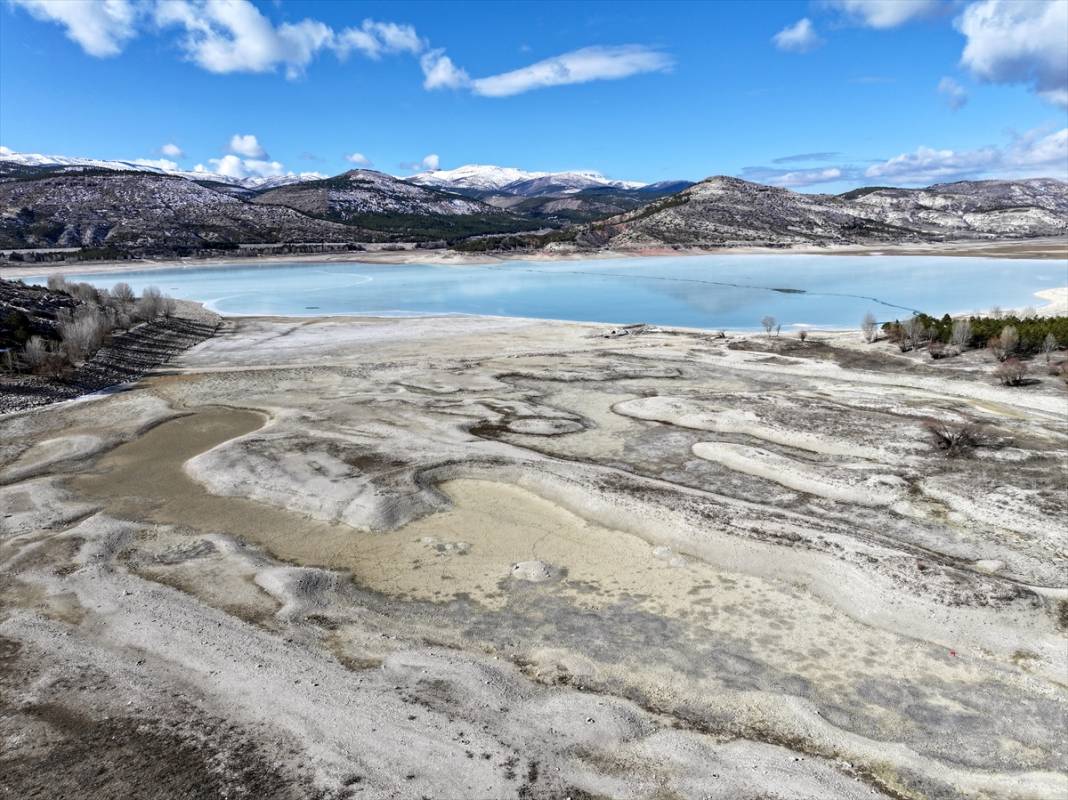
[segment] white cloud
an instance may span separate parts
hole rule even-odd
[[[424,88],[428,90],[443,88],[460,88],[469,86],[471,82],[467,73],[462,69],[456,67],[449,57],[445,55],[443,49],[435,49],[424,54],[419,61],[424,75]]]
[[[172,143],[168,143],[161,146],[160,150],[161,154],[173,159],[179,159],[184,158],[185,155],[183,150],[176,144]]]
[[[147,159],[140,158],[133,159],[131,163],[152,167],[167,171],[179,171],[179,165],[174,161],[166,159]]]
[[[8,156],[13,155],[15,151],[5,146],[0,146],[0,155],[4,156]]]
[[[740,178],[770,185],[788,188],[798,188],[822,183],[833,182],[853,177],[854,169],[850,167],[823,167],[793,170],[777,168],[761,167],[747,167],[742,170]]]
[[[785,28],[775,35],[772,40],[777,48],[784,51],[803,53],[809,52],[823,44],[823,40],[818,36],[810,19],[804,17],[794,24]]]
[[[471,80],[470,85],[475,94],[491,97],[506,97],[543,87],[583,83],[591,81],[620,79],[642,73],[667,71],[673,66],[672,60],[663,53],[641,45],[627,45],[611,47],[588,47],[547,59],[507,73]]]
[[[956,80],[950,77],[943,77],[938,84],[937,91],[942,94],[947,105],[954,110],[958,110],[968,103],[968,92]]]
[[[234,134],[231,138],[229,145],[230,152],[252,159],[264,159],[268,158],[268,154],[258,141],[257,137],[252,134]]]
[[[537,88],[623,78],[642,73],[667,71],[673,64],[667,55],[645,46],[594,46],[553,57],[507,73],[473,79],[440,48],[435,49],[410,25],[365,19],[360,26],[336,30],[315,19],[275,24],[250,0],[153,0],[87,0],[8,0],[38,18],[65,25],[68,35],[94,56],[109,56],[119,53],[126,41],[151,24],[157,32],[179,30],[179,45],[188,60],[215,74],[272,72],[281,68],[288,79],[300,78],[313,60],[327,49],[343,60],[354,50],[373,60],[388,54],[405,54],[419,58],[426,89],[465,88],[485,97],[507,97]]]
[[[885,29],[899,26],[913,19],[931,14],[946,5],[942,0],[825,0],[821,5],[841,11],[855,23],[877,29]]]
[[[186,29],[181,45],[189,59],[208,71],[222,74],[234,72],[269,72],[283,65],[288,78],[299,77],[310,62],[323,48],[334,44],[334,32],[330,27],[318,21],[307,19],[295,24],[284,23],[276,27],[248,0],[160,0],[155,9],[155,22],[161,29],[176,26]]]
[[[836,167],[822,169],[801,170],[786,172],[774,179],[771,184],[782,187],[795,187],[835,181],[841,178],[843,174],[841,169]]]
[[[359,28],[348,28],[337,34],[334,47],[341,56],[347,55],[350,50],[358,50],[369,58],[376,59],[387,53],[406,53],[417,55],[427,47],[427,43],[418,35],[412,26],[366,19]]]
[[[217,159],[209,159],[213,172],[230,178],[241,179],[249,177],[272,177],[286,174],[284,167],[280,162],[255,159],[242,159],[235,155],[229,154]],[[197,165],[199,168],[194,171],[201,171],[202,165]]]
[[[1068,107],[1068,3],[1063,0],[1030,0],[1026,2],[999,0],[985,0],[970,4],[956,21],[956,27],[968,39],[960,62],[979,78],[994,83],[1029,83],[1046,100],[1062,107]]]
[[[440,165],[440,160],[438,154],[429,154],[423,158],[421,165],[424,169],[431,170],[438,170]]]
[[[36,19],[62,25],[66,30],[67,37],[80,45],[85,52],[96,57],[109,57],[119,54],[128,40],[136,35],[136,24],[139,13],[138,6],[128,0],[8,0],[13,5],[23,8]]]
[[[971,150],[959,151],[921,146],[911,153],[904,153],[869,167],[863,173],[865,178],[908,184],[922,184],[984,177],[1012,177],[1049,176],[1068,181],[1068,127],[1057,131],[1034,130],[1015,137],[1007,147],[990,146]]]
[[[345,156],[345,159],[349,162],[358,166],[365,167],[372,166],[372,162],[365,156],[361,153],[355,152]]]

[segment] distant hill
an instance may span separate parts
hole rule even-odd
[[[753,245],[844,244],[919,242],[965,239],[1038,237],[1068,234],[1068,184],[1050,178],[1013,181],[974,181],[937,185],[922,189],[870,188],[837,195],[804,194],[724,176],[709,178],[680,192],[602,221],[591,223],[575,235],[578,244],[593,247],[634,248],[657,246],[712,247]]]
[[[973,239],[1037,237],[1068,234],[1068,184],[1052,179],[959,182],[920,189],[866,187],[838,195],[804,194],[720,175],[697,183],[670,181],[648,184],[610,180],[596,173],[525,173],[521,170],[476,165],[401,179],[373,170],[353,170],[331,178],[288,176],[243,182],[205,173],[171,173],[130,162],[95,162],[86,159],[0,154],[0,249],[91,248],[104,256],[189,254],[259,243],[445,242],[467,250],[526,249],[551,244],[585,249],[609,248],[771,246],[899,243]]]
[[[0,248],[105,247],[136,253],[193,250],[245,242],[327,241],[340,242],[368,239],[369,232],[326,220],[313,218],[287,207],[256,204],[179,177],[138,172],[123,173],[109,170],[96,173],[50,175],[42,178],[10,180],[0,183]]]
[[[285,206],[308,215],[348,225],[405,235],[414,239],[446,238],[492,232],[527,230],[538,226],[527,219],[475,199],[413,184],[372,170],[352,170],[336,177],[293,184],[255,194],[253,200],[255,204]]]

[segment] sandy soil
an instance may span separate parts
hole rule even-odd
[[[1061,798],[1068,790],[1068,541],[1068,393],[1036,367],[1036,383],[1013,390],[996,385],[982,353],[932,363],[849,333],[814,333],[808,341],[670,330],[608,339],[602,326],[488,318],[241,320],[155,375],[124,391],[0,417],[0,769],[10,797],[789,798]],[[982,424],[986,446],[952,459],[935,447],[924,423]]]

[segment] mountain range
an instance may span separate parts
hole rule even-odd
[[[697,183],[674,181],[651,184],[611,180],[592,172],[542,173],[482,165],[420,173],[405,179],[362,168],[335,176],[293,175],[249,181],[203,172],[173,172],[149,164],[0,153],[0,249],[71,247],[106,249],[109,254],[156,255],[203,252],[252,243],[444,242],[465,249],[557,248],[588,249],[707,248],[752,245],[774,246],[882,243],[1036,237],[1068,234],[1068,184],[1058,180],[970,181],[913,189],[870,187],[836,195],[800,193],[720,175]]]

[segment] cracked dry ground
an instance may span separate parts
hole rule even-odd
[[[129,391],[0,418],[0,796],[56,798],[422,798],[1064,797],[1066,790],[1066,400],[1052,383],[1010,391],[954,367],[921,366],[845,339],[804,344],[669,332],[606,340],[600,327],[489,319],[289,321],[243,319]],[[989,446],[949,459],[933,447],[924,422],[983,423]]]

